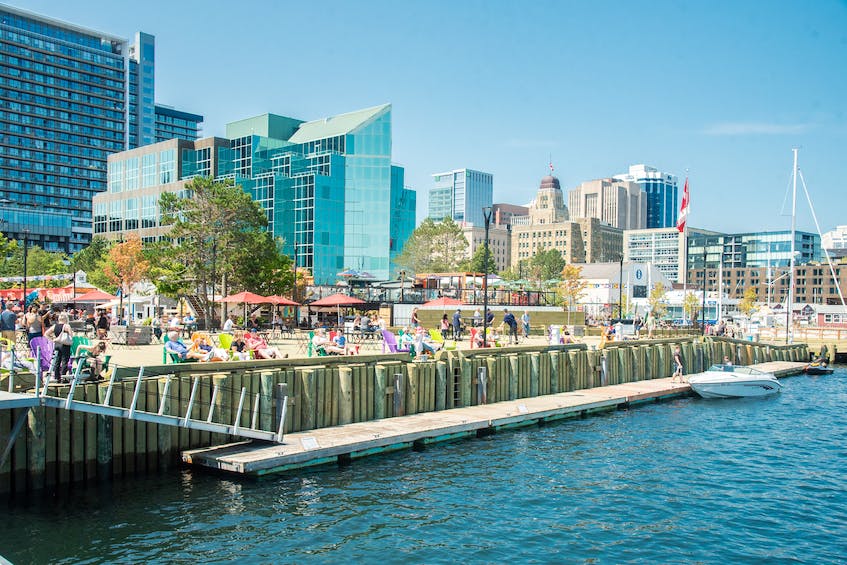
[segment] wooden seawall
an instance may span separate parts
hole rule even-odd
[[[322,464],[342,463],[365,456],[423,446],[428,444],[490,434],[505,428],[514,428],[584,416],[592,413],[617,409],[641,403],[671,398],[690,394],[690,385],[670,382],[669,377],[600,387],[447,410],[300,432],[287,435],[283,445],[267,445],[245,442],[217,447],[190,450],[183,453],[183,461],[190,464],[243,475],[258,476]],[[801,372],[806,363],[779,361],[758,364],[757,368],[783,377]]]
[[[474,421],[505,423],[510,417],[487,412],[494,403],[511,403],[511,413],[551,395],[555,402],[567,402],[563,394],[633,383],[646,386],[646,391],[630,390],[625,397],[646,393],[662,396],[665,385],[646,382],[670,377],[673,345],[681,344],[687,373],[696,372],[729,354],[739,365],[768,361],[806,361],[809,352],[804,345],[776,346],[729,340],[689,338],[620,343],[597,352],[582,345],[502,348],[441,353],[436,361],[413,363],[405,355],[378,355],[256,362],[168,365],[145,367],[136,408],[156,412],[164,402],[166,414],[184,414],[188,406],[192,379],[199,378],[198,397],[190,417],[204,421],[213,405],[215,422],[232,423],[238,412],[240,392],[245,388],[249,399],[259,395],[258,430],[276,430],[282,406],[277,384],[287,384],[289,397],[285,418],[286,444],[296,433],[336,433],[341,426],[376,421],[391,422],[402,416],[419,415],[420,419],[446,417],[446,410],[478,408]],[[16,424],[23,418],[25,427],[0,468],[0,494],[54,487],[74,482],[107,480],[117,477],[154,472],[179,464],[182,452],[230,443],[236,439],[228,435],[46,407],[0,409],[0,450],[5,448]],[[125,381],[115,383],[110,405],[129,408],[138,370],[121,370]],[[102,401],[107,389],[103,383],[77,386],[73,400]],[[57,387],[50,394],[67,396],[69,387]],[[242,409],[242,422],[251,420],[248,406]],[[212,405],[214,386],[220,391]],[[463,435],[471,430],[456,430]]]

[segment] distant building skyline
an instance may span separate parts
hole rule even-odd
[[[431,175],[435,185],[430,189],[428,217],[436,221],[449,217],[460,225],[470,225],[477,226],[484,225],[483,207],[492,207],[493,201],[493,174],[466,168],[461,168]]]
[[[629,166],[628,173],[614,175],[613,178],[636,183],[644,190],[647,198],[647,212],[645,229],[660,228],[675,226],[679,211],[677,177],[669,173],[659,171],[657,168],[641,164]]]
[[[647,200],[646,194],[637,183],[611,178],[588,180],[568,192],[568,209],[572,218],[597,218],[602,222],[620,229],[642,229],[646,228]]]

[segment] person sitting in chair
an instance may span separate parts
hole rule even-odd
[[[330,340],[326,334],[326,330],[323,328],[319,328],[316,332],[312,340],[312,344],[316,350],[321,351],[329,355],[342,355],[346,354],[346,350]]]
[[[428,334],[422,325],[418,325],[415,329],[415,333],[413,343],[416,355],[419,357],[422,355],[430,355],[434,354],[436,350],[435,346],[429,343]]]
[[[243,334],[248,349],[253,351],[256,359],[281,359],[288,356],[283,354],[275,347],[269,346],[265,340],[257,333],[251,331],[251,332]]]
[[[105,341],[98,341],[100,342],[89,344],[79,344],[77,348],[77,356],[81,357],[85,355],[90,372],[90,378],[97,379],[103,370],[104,360],[107,345]]]
[[[244,338],[244,332],[240,330],[237,330],[231,343],[231,352],[233,357],[242,360],[249,359],[249,352],[246,341]]]
[[[202,361],[207,355],[207,353],[195,350],[191,350],[181,341],[179,332],[175,330],[171,330],[168,334],[168,341],[165,346],[167,352],[174,355],[180,360],[191,360]]]

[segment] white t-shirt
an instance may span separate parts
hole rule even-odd
[[[225,322],[222,329],[223,332],[231,333],[233,331],[234,323],[232,319],[228,318]]]

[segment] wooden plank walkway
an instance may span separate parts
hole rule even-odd
[[[669,377],[496,403],[318,429],[285,435],[283,444],[275,445],[242,443],[185,451],[182,456],[184,463],[245,475],[257,476],[352,459],[359,457],[476,435],[507,428],[524,426],[603,411],[638,403],[688,395],[691,387],[683,383],[671,383]],[[755,367],[782,377],[800,373],[806,363],[784,362],[761,363]]]

